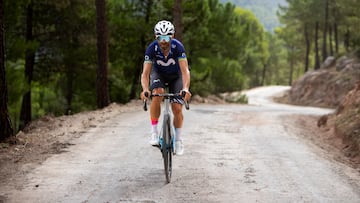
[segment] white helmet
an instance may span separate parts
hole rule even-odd
[[[164,20],[160,21],[155,25],[154,30],[154,34],[157,35],[173,35],[175,33],[175,29],[172,23],[168,21]]]

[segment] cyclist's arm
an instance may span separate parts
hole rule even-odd
[[[188,62],[186,58],[181,58],[183,59],[179,59],[179,64],[182,76],[183,86],[183,90],[184,90],[188,91],[190,86],[190,74],[188,66]]]
[[[143,93],[145,92],[149,92],[149,79],[152,66],[152,63],[148,61],[145,61],[143,65],[143,71],[141,77],[141,83],[143,91],[141,97],[143,98],[141,99],[145,99],[142,97],[144,96]]]
[[[188,66],[188,62],[186,58],[181,58],[183,59],[179,59],[179,65],[181,70],[183,85],[183,89],[181,90],[186,92],[185,99],[187,102],[190,99],[191,95],[190,91],[189,93],[190,81],[190,72]]]

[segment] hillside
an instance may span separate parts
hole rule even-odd
[[[318,134],[323,136],[321,139],[327,140],[333,142],[334,147],[339,149],[355,163],[359,163],[360,159],[360,114],[359,110],[360,104],[360,63],[359,54],[355,56],[342,57],[337,59],[330,57],[324,62],[321,69],[314,71],[310,71],[293,83],[292,87],[286,96],[281,100],[289,103],[299,105],[336,108],[335,114],[325,115],[319,118],[316,124],[321,132],[326,134]]]
[[[222,3],[230,2],[237,6],[247,9],[253,12],[255,15],[263,25],[266,31],[273,31],[276,27],[280,26],[280,23],[277,17],[276,13],[278,9],[278,5],[286,5],[286,0],[221,0]]]

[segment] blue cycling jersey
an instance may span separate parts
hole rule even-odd
[[[161,50],[157,40],[156,40],[149,45],[145,52],[145,57],[144,62],[147,63],[152,63],[153,67],[153,70],[159,73],[172,74],[176,74],[180,72],[179,61],[179,60],[186,59],[186,56],[184,47],[181,42],[175,39],[171,39],[171,46],[168,57],[166,58]]]

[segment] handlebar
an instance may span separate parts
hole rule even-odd
[[[146,91],[144,94],[145,97],[151,97],[149,98],[156,97],[164,97],[165,99],[169,99],[174,97],[178,97],[179,96],[184,97],[186,96],[186,92],[182,92],[182,94],[178,93],[169,93],[153,94],[149,95],[148,91],[147,93]],[[147,102],[146,98],[143,102],[143,107],[144,111],[147,111]],[[188,102],[184,100],[185,107],[188,111],[189,109],[189,104]]]

